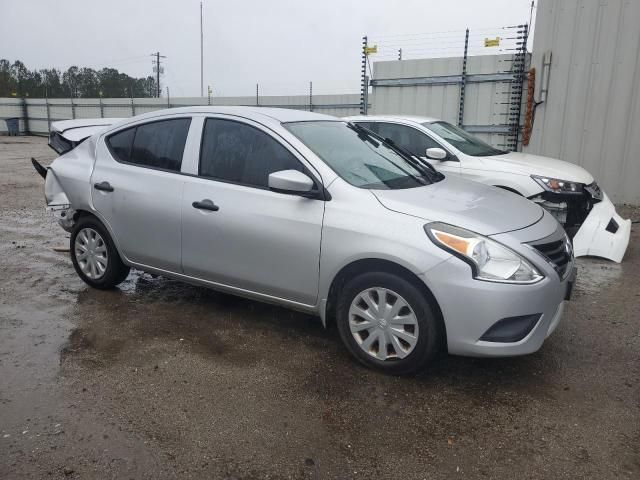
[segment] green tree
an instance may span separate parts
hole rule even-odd
[[[22,97],[20,96],[24,96],[28,93],[26,90],[28,86],[27,81],[29,76],[29,72],[25,65],[20,61],[15,61],[10,70],[11,74],[14,79],[16,87],[16,95]]]
[[[132,96],[137,97],[154,97],[156,93],[156,80],[151,76],[144,78],[134,78],[113,68],[103,68],[97,71],[91,68],[72,66],[64,72],[54,68],[35,70],[29,70],[24,63],[18,60],[12,63],[6,59],[0,59],[0,97],[18,96],[60,98],[76,97],[93,98],[100,96],[106,97],[119,98]]]
[[[92,68],[81,68],[77,73],[76,80],[77,78],[78,93],[80,97],[91,98],[95,98],[99,96],[100,90],[100,82],[97,74]]]
[[[43,69],[39,71],[42,77],[43,85],[45,92],[45,96],[52,98],[57,98],[64,97],[64,89],[62,84],[61,73],[58,69]]]
[[[72,97],[78,97],[78,70],[79,70],[77,66],[72,66],[65,72],[64,72],[62,77],[63,81],[63,85],[66,95]]]
[[[16,92],[16,84],[15,79],[12,74],[11,64],[8,60],[4,59],[0,59],[0,97],[9,97]]]

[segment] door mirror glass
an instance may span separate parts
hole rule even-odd
[[[438,147],[433,147],[435,148],[427,148],[426,151],[426,157],[429,159],[438,160],[442,160],[446,159],[447,155],[447,152],[443,149]]]
[[[302,172],[295,170],[283,170],[269,174],[268,179],[268,185],[270,189],[281,192],[300,193],[310,192],[314,186],[313,180]]]

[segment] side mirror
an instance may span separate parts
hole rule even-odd
[[[275,191],[283,193],[308,193],[313,189],[314,183],[312,179],[300,171],[294,170],[283,170],[269,174],[268,181],[269,188]]]
[[[427,148],[426,151],[426,157],[429,159],[438,160],[442,160],[446,159],[447,155],[447,152],[443,149],[438,147],[435,147],[431,148]]]

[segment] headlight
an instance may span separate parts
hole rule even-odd
[[[577,194],[581,193],[585,185],[581,183],[568,181],[549,177],[531,175],[531,178],[538,183],[541,187],[547,191],[555,193],[573,193]]]
[[[429,238],[439,247],[459,257],[471,266],[474,278],[481,280],[495,282],[528,284],[537,282],[544,277],[534,266],[516,252],[497,242],[481,235],[461,228],[442,223],[429,223],[424,227]]]

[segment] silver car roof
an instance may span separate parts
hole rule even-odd
[[[264,117],[268,117],[281,123],[300,121],[326,120],[339,121],[336,117],[307,111],[284,108],[276,108],[253,106],[188,106],[154,111],[133,117],[136,121],[170,114],[225,114],[241,116],[241,117],[257,121],[264,120]]]

